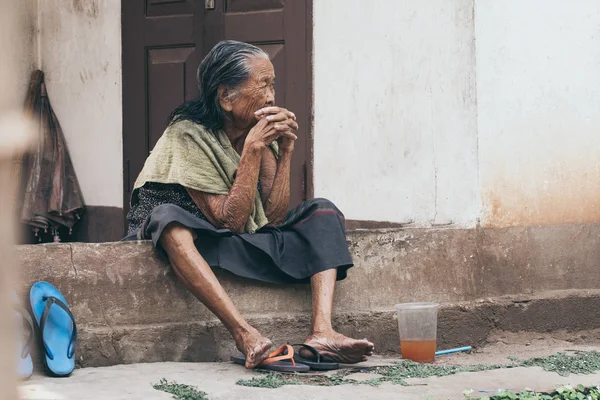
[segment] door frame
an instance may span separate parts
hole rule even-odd
[[[308,139],[306,142],[306,162],[305,181],[306,187],[305,191],[307,200],[315,198],[314,189],[314,92],[313,88],[314,82],[313,78],[314,60],[314,46],[313,42],[314,38],[313,31],[313,0],[306,0],[306,13],[307,17],[306,38],[307,47],[309,54],[306,61],[307,79],[306,86],[308,106],[308,125],[306,129]]]
[[[133,189],[132,184],[136,177],[131,176],[129,161],[130,155],[135,147],[140,146],[148,147],[148,143],[133,143],[126,133],[133,131],[137,125],[130,116],[137,117],[148,110],[147,94],[141,102],[135,95],[140,89],[140,82],[147,88],[148,70],[143,70],[144,80],[138,80],[140,71],[133,70],[131,66],[140,65],[140,57],[146,57],[146,52],[137,51],[133,47],[137,35],[145,35],[139,30],[127,28],[132,26],[132,19],[136,18],[135,12],[139,10],[138,6],[146,9],[145,4],[146,0],[121,0],[121,33],[122,55],[122,139],[123,151],[122,155],[123,169],[123,205],[125,224],[125,232],[127,229],[126,216],[129,209],[130,196]],[[305,37],[308,53],[306,59],[307,80],[304,84],[307,95],[308,107],[307,127],[305,129],[307,136],[305,152],[306,156],[305,172],[305,195],[308,200],[314,198],[314,104],[313,77],[313,58],[314,54],[313,41],[313,0],[304,0],[306,4],[306,22]],[[216,0],[217,6],[223,6],[227,0]],[[148,130],[147,123],[144,128]]]

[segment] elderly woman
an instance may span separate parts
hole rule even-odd
[[[232,41],[222,41],[211,50],[198,68],[199,97],[180,106],[170,114],[168,127],[149,156],[135,184],[128,216],[129,227],[128,240],[151,239],[156,247],[165,251],[176,274],[191,292],[219,318],[232,335],[238,348],[245,356],[247,369],[256,367],[267,358],[272,344],[242,317],[210,268],[220,268],[242,277],[278,284],[311,282],[313,311],[311,330],[305,342],[319,352],[323,359],[346,363],[362,362],[373,353],[374,345],[367,340],[352,339],[334,331],[331,322],[335,282],[344,278],[352,263],[345,239],[344,216],[331,202],[321,199],[307,201],[288,212],[290,193],[290,166],[298,126],[294,113],[275,105],[274,69],[266,53],[253,45]]]

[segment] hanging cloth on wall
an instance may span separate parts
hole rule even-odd
[[[33,72],[25,105],[25,113],[31,117],[37,128],[37,145],[33,152],[24,156],[20,162],[21,169],[20,184],[22,201],[21,218],[22,223],[29,225],[37,236],[41,230],[50,233],[55,241],[60,241],[61,237],[66,232],[71,233],[73,227],[86,210],[80,188],[59,122],[51,107],[44,81],[44,75],[42,71],[37,70]]]

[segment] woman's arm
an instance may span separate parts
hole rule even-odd
[[[190,196],[210,223],[219,228],[225,228],[240,233],[244,231],[245,225],[254,206],[261,159],[261,153],[264,146],[256,145],[245,145],[243,151],[236,177],[228,195],[216,195],[188,188],[186,188]]]
[[[284,135],[290,135],[285,126],[274,123],[263,117],[251,130],[246,138],[235,180],[227,195],[217,195],[186,188],[192,199],[210,223],[219,228],[225,228],[240,233],[244,231],[245,225],[254,206],[259,173],[261,166],[261,155],[268,144]]]
[[[259,178],[260,178],[261,190],[261,199],[263,204],[266,208],[267,201],[271,193],[275,177],[277,170],[277,161],[273,151],[270,147],[266,147],[262,152],[261,167]]]
[[[268,194],[266,212],[267,217],[272,225],[270,214],[276,223],[281,223],[285,218],[289,202],[289,182],[291,154],[296,136],[293,132],[297,129],[294,115],[286,110],[275,107],[259,110],[256,114],[260,120],[247,136],[243,150],[235,181],[227,195],[215,195],[187,188],[188,193],[207,219],[217,228],[224,228],[240,233],[244,231],[245,225],[253,208],[255,199],[259,174],[262,168],[261,161],[268,145],[274,140],[278,140],[281,156],[276,168],[275,178],[269,182],[273,182],[272,187],[267,187]],[[261,118],[262,110],[270,110],[266,114],[274,114]]]
[[[295,114],[283,108],[277,107],[268,107],[257,111],[257,115],[267,115],[267,119],[277,123],[276,126],[288,134],[283,134],[277,139],[279,147],[279,159],[277,160],[272,152],[264,153],[261,168],[262,201],[265,209],[265,213],[269,221],[269,226],[276,226],[282,224],[285,220],[289,206],[290,196],[290,169],[292,156],[298,128]]]
[[[271,226],[276,226],[282,224],[285,220],[289,206],[290,196],[290,169],[293,150],[286,149],[280,152],[280,156],[278,161],[276,161],[274,155],[271,154],[267,163],[274,164],[276,171],[271,189],[265,202],[263,199],[263,204],[265,204],[265,212]]]

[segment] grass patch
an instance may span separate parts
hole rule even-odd
[[[465,398],[469,400],[600,400],[600,387],[585,387],[581,385],[574,386],[566,385],[558,388],[555,392],[549,393],[538,393],[530,391],[526,391],[519,393],[515,393],[508,391],[504,391],[490,397],[486,396],[480,397],[472,397],[472,391],[465,391],[464,394]]]
[[[396,363],[394,366],[377,368],[373,371],[384,376],[379,380],[382,382],[389,382],[401,385],[408,385],[405,379],[412,378],[422,378],[447,376],[465,372],[476,372],[506,368],[515,368],[518,364],[487,365],[483,364],[477,365],[459,366],[428,364],[422,364],[406,360]]]
[[[344,370],[339,373],[332,375],[314,375],[292,374],[283,374],[276,372],[261,372],[263,375],[249,379],[242,379],[237,381],[236,384],[241,386],[267,388],[278,388],[287,385],[297,385],[306,384],[316,386],[336,386],[355,383],[352,381],[344,380],[344,376],[345,376],[353,372],[353,370]]]
[[[304,375],[300,374],[286,375],[274,372],[247,380],[239,380],[236,384],[244,386],[270,388],[277,388],[290,384],[294,385],[303,384],[319,386],[334,386],[350,384],[363,384],[376,386],[386,382],[401,385],[408,385],[405,379],[414,378],[421,378],[447,376],[465,372],[476,372],[507,368],[538,366],[547,371],[555,372],[563,376],[571,374],[589,374],[600,371],[600,352],[594,351],[579,351],[572,354],[559,353],[552,356],[522,360],[513,357],[509,358],[514,363],[488,365],[484,364],[462,366],[427,364],[423,364],[405,360],[398,362],[391,366],[368,368],[359,368],[344,370],[332,375]],[[361,372],[381,375],[360,383],[344,377],[355,372]],[[518,397],[495,397],[491,399],[518,399]],[[531,397],[531,399],[553,399],[555,398]],[[579,400],[578,396],[572,399]],[[522,399],[529,399],[527,396]]]
[[[175,382],[169,382],[163,378],[157,383],[153,385],[153,388],[173,395],[173,399],[180,400],[208,400],[207,394],[205,392],[199,391],[196,387]]]
[[[354,384],[362,384],[376,386],[386,382],[407,386],[406,378],[424,378],[434,376],[446,376],[464,372],[475,372],[503,368],[509,368],[519,366],[511,364],[501,365],[448,366],[429,364],[421,364],[407,360],[403,360],[389,367],[380,367],[343,370],[336,374],[328,375],[308,375],[298,374],[290,375],[273,372],[246,380],[240,380],[235,383],[242,386],[269,388],[277,388],[290,384],[294,385],[303,384],[318,386],[334,386]],[[359,372],[381,375],[382,376],[360,382],[350,379],[343,379],[348,375]]]
[[[275,372],[270,372],[272,373],[267,373],[261,376],[245,380],[241,379],[236,382],[237,385],[250,387],[269,388],[279,388],[285,385],[298,385],[303,383],[291,377]]]
[[[526,367],[535,366],[542,367],[545,371],[555,372],[562,376],[567,376],[570,374],[591,374],[600,370],[600,352],[594,351],[578,351],[571,354],[558,353],[549,357],[529,359],[521,362],[521,365]]]

